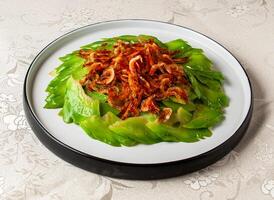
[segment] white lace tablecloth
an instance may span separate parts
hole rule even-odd
[[[76,1],[56,0],[16,0],[0,0],[0,200],[40,199],[45,200],[129,200],[153,199],[180,200],[198,199],[255,200],[274,199],[274,41],[274,0],[243,0],[239,1],[223,0],[206,1],[166,0],[153,1],[139,0],[129,1],[125,0],[107,1],[83,0]],[[114,179],[100,176],[77,168],[63,161],[50,152],[40,143],[27,124],[22,107],[22,86],[25,74],[29,65],[35,56],[44,46],[57,37],[71,30],[81,26],[100,21],[127,18],[142,18],[159,20],[182,25],[203,33],[218,41],[229,49],[240,61],[247,70],[252,82],[254,91],[254,113],[250,127],[246,135],[239,145],[228,155],[217,163],[197,172],[188,175],[170,179],[154,181],[131,181]]]

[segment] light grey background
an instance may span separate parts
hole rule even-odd
[[[232,1],[221,0],[177,1],[173,0],[167,1],[94,1],[90,0],[82,1],[51,0],[21,1],[0,0],[0,127],[0,199],[40,199],[44,200],[98,199],[108,200],[113,199],[181,199],[235,199],[245,200],[270,199],[274,198],[274,120],[273,105],[274,95],[273,88],[274,66],[273,62],[274,52],[273,46],[274,42],[274,2],[270,0],[254,0]],[[178,24],[192,28],[209,36],[223,44],[237,56],[247,70],[253,83],[255,103],[254,114],[248,133],[239,145],[226,157],[212,166],[190,175],[159,181],[130,181],[111,179],[93,174],[74,167],[62,161],[40,144],[27,125],[22,109],[22,84],[26,70],[36,54],[49,42],[68,31],[84,25],[100,21],[120,18],[143,18],[160,20]]]

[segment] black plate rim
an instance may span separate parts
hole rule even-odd
[[[240,141],[247,129],[251,119],[253,107],[253,92],[250,79],[245,69],[239,61],[228,49],[218,42],[204,34],[187,27],[162,21],[143,19],[120,19],[118,20],[112,20],[95,23],[80,27],[64,34],[60,36],[51,42],[42,49],[33,60],[30,65],[25,76],[23,91],[23,104],[25,113],[28,121],[33,131],[42,143],[54,153],[65,160],[81,168],[104,175],[117,178],[134,179],[139,179],[143,180],[164,178],[171,177],[192,172],[205,167],[217,161],[231,151]],[[140,164],[138,163],[127,163],[109,160],[90,155],[73,148],[65,144],[56,138],[49,132],[46,129],[38,120],[32,110],[26,94],[28,89],[26,83],[31,69],[34,63],[41,54],[52,44],[58,40],[80,29],[91,26],[101,24],[115,22],[119,22],[122,21],[142,21],[162,23],[184,28],[204,36],[217,44],[226,50],[239,64],[243,70],[248,80],[250,92],[250,104],[248,112],[243,122],[230,138],[229,138],[221,144],[214,148],[208,151],[193,157],[185,159],[161,163]],[[119,173],[109,173],[108,169],[98,171],[92,167],[86,166],[86,164],[81,164],[78,159],[82,157],[93,162],[105,163],[107,168],[111,166],[116,167],[114,166],[122,167],[124,171],[119,171]],[[207,158],[205,162],[201,163],[200,166],[191,166],[192,169],[188,168],[179,173],[177,172],[171,172],[168,174],[163,175],[158,173],[157,169],[165,168],[169,167],[180,166],[184,169],[184,164],[202,159],[203,158]],[[155,169],[157,172],[146,175],[139,174],[138,169]],[[56,152],[56,145],[60,148],[68,150],[60,154],[60,152]],[[73,161],[69,159],[71,153],[76,155],[77,159]],[[128,173],[127,169],[136,170],[136,174]],[[211,158],[218,150],[220,155],[215,158]],[[49,144],[53,142],[57,143],[54,145]],[[109,170],[113,172],[113,169]]]

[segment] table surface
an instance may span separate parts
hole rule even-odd
[[[229,200],[240,199],[258,200],[269,199],[274,199],[274,96],[273,90],[274,78],[274,0],[245,0],[239,1],[221,0],[207,1],[203,0],[195,1],[171,0],[147,1],[143,0],[135,1],[118,0],[114,1],[98,1],[92,0],[70,1],[63,0],[31,1],[0,0],[0,199],[6,200],[33,199],[67,200],[78,199],[106,200],[115,199],[124,200],[133,199],[181,199],[225,199]],[[216,163],[200,171],[187,175],[170,179],[154,181],[134,181],[122,180],[104,177],[79,169],[61,160],[45,148],[37,139],[27,124],[22,107],[22,86],[25,74],[31,62],[35,56],[44,46],[57,37],[75,28],[100,21],[126,18],[137,18],[154,19],[186,26],[203,33],[218,41],[229,49],[240,61],[250,76],[254,91],[254,112],[250,127],[245,137],[231,153]]]

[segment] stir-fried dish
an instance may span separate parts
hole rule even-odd
[[[164,100],[173,97],[182,102],[187,102],[188,98],[187,92],[189,85],[185,75],[179,64],[185,63],[188,58],[172,58],[174,53],[160,47],[152,40],[135,43],[130,43],[119,41],[114,45],[113,50],[80,50],[79,55],[86,60],[84,66],[90,71],[81,81],[81,85],[86,88],[91,92],[94,91],[108,95],[107,101],[110,105],[120,111],[119,116],[123,119],[131,117],[139,116],[141,112],[150,112],[161,116],[164,121],[169,119],[172,112],[171,108],[166,108],[160,109],[159,103]]]
[[[228,100],[222,88],[224,78],[220,72],[213,70],[211,61],[204,55],[202,50],[193,48],[183,40],[179,39],[164,43],[152,36],[144,35],[134,36],[130,34],[117,37],[104,39],[84,46],[79,50],[60,58],[63,63],[50,74],[56,76],[49,84],[46,90],[48,93],[45,108],[61,108],[60,114],[66,123],[75,123],[82,127],[87,134],[93,138],[114,146],[132,146],[138,144],[151,144],[161,142],[195,142],[212,135],[210,128],[222,121],[224,117],[224,109],[228,104]]]

